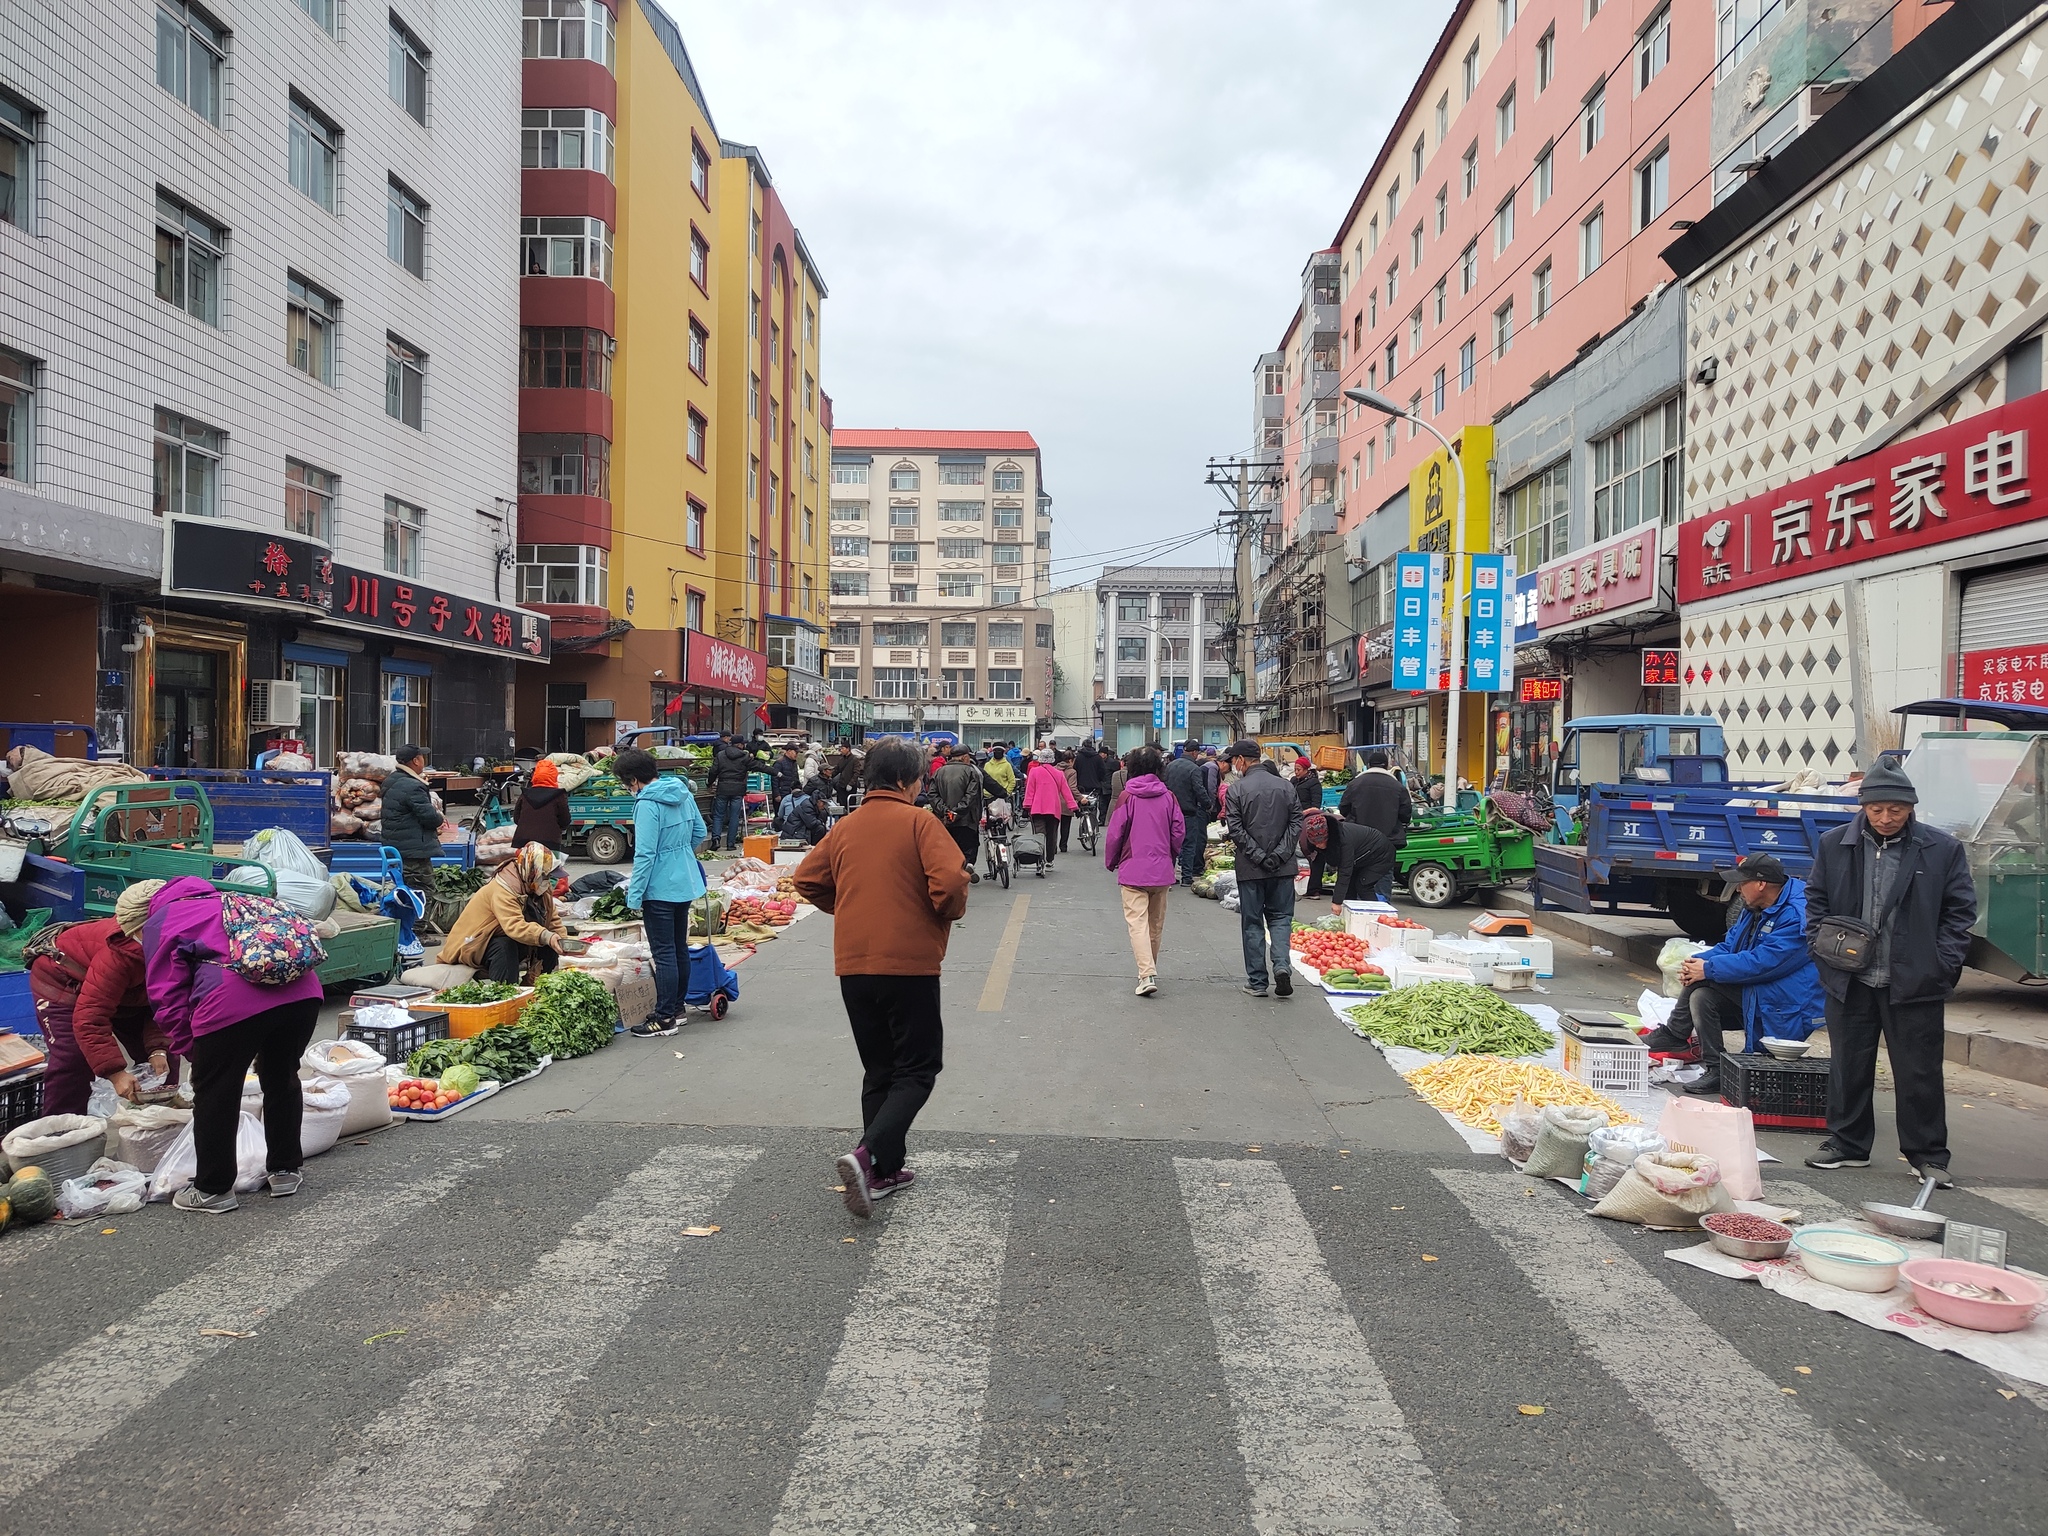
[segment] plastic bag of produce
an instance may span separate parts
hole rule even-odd
[[[343,752],[339,759],[339,773],[346,778],[363,778],[381,781],[397,769],[396,759],[392,755],[358,752]]]
[[[172,1105],[124,1105],[110,1120],[106,1148],[108,1158],[134,1167],[146,1174],[156,1169],[164,1153],[193,1118],[193,1109]]]
[[[339,1137],[348,1137],[389,1124],[392,1117],[384,1082],[385,1061],[381,1053],[365,1042],[348,1040],[315,1041],[302,1058],[305,1067],[314,1073],[343,1083],[349,1094],[349,1106],[339,1128]]]
[[[196,1156],[192,1126],[188,1123],[165,1152],[151,1176],[149,1197],[151,1201],[167,1200],[179,1190],[192,1183],[196,1175]],[[234,1187],[237,1191],[251,1190],[261,1185],[267,1176],[267,1146],[261,1122],[245,1111],[239,1118],[236,1140],[237,1174]]]
[[[1542,1111],[1519,1093],[1512,1103],[1490,1107],[1489,1112],[1502,1128],[1502,1151],[1510,1161],[1523,1162],[1530,1157],[1542,1127]]]
[[[711,891],[690,906],[690,932],[692,936],[708,937],[723,934],[726,929],[727,898],[719,891]]]
[[[103,1118],[87,1115],[54,1115],[32,1120],[15,1128],[0,1139],[0,1148],[14,1168],[35,1165],[96,1140],[104,1141],[108,1123]]]
[[[304,1081],[302,1087],[304,1104],[301,1127],[302,1154],[306,1157],[321,1155],[333,1148],[343,1133],[353,1104],[352,1085],[332,1077],[316,1076]],[[380,1082],[377,1088],[378,1096],[385,1096]]]
[[[64,1181],[59,1187],[57,1197],[58,1209],[66,1219],[78,1219],[89,1216],[126,1214],[140,1209],[147,1196],[148,1177],[142,1170],[119,1161],[101,1158],[77,1178]]]
[[[1609,1118],[1605,1111],[1590,1107],[1550,1105],[1541,1109],[1539,1130],[1523,1172],[1530,1177],[1581,1177],[1590,1134],[1608,1124]]]
[[[1696,1229],[1701,1215],[1735,1209],[1715,1160],[1693,1153],[1667,1151],[1640,1155],[1611,1191],[1592,1210],[1596,1216],[1663,1229]]]
[[[1682,993],[1684,984],[1679,978],[1679,969],[1685,960],[1712,947],[1684,938],[1674,938],[1666,941],[1659,952],[1658,967],[1662,980],[1662,991],[1664,996],[1675,999]]]
[[[242,856],[266,865],[275,870],[289,870],[324,882],[328,877],[328,871],[297,836],[287,829],[274,827],[260,830],[247,839],[242,847]]]
[[[587,758],[580,754],[563,752],[550,754],[547,760],[556,765],[558,777],[558,785],[565,795],[579,790],[598,774],[598,770]]]
[[[1668,1143],[1651,1128],[1639,1125],[1606,1126],[1593,1131],[1589,1137],[1579,1192],[1596,1200],[1604,1198],[1630,1169],[1638,1155],[1667,1151]]]
[[[313,761],[308,755],[289,752],[277,752],[264,765],[265,771],[292,772],[308,772],[313,770]]]
[[[1761,1200],[1763,1192],[1757,1157],[1754,1120],[1751,1110],[1699,1098],[1676,1097],[1669,1100],[1655,1128],[1673,1150],[1697,1153],[1715,1160],[1729,1194],[1735,1200]]]

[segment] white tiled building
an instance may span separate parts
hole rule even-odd
[[[502,567],[516,494],[520,49],[518,16],[491,0],[227,0],[216,6],[79,1],[0,9],[0,174],[0,309],[0,397],[9,445],[0,472],[0,579],[40,616],[37,641],[60,684],[42,698],[0,693],[0,718],[92,718],[126,750],[237,765],[251,745],[235,703],[243,681],[285,677],[305,684],[304,734],[320,748],[380,746],[391,731],[417,731],[448,758],[502,747],[513,655],[546,648],[542,630],[513,607]],[[285,596],[165,571],[165,527],[204,518],[208,563],[289,559]],[[183,702],[152,697],[156,675],[189,675]],[[331,612],[310,576],[325,556],[335,568]],[[133,635],[167,655],[119,650]],[[248,719],[249,737],[280,734]]]

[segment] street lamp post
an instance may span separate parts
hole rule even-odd
[[[1441,443],[1450,459],[1455,492],[1454,511],[1451,532],[1449,683],[1447,701],[1445,810],[1458,810],[1458,770],[1464,640],[1460,591],[1464,550],[1463,480],[1462,459],[1457,447],[1438,428],[1415,412],[1376,392],[1360,388],[1345,389],[1345,398],[1395,419],[1405,419],[1427,431]]]

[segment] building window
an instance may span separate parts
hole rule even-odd
[[[1411,147],[1411,178],[1419,187],[1422,177],[1425,160],[1426,144],[1425,136],[1418,133],[1418,138]]]
[[[1121,675],[1116,678],[1115,697],[1120,700],[1142,700],[1148,697],[1147,680],[1143,675]]]
[[[745,571],[745,579],[750,583],[758,583],[760,576],[760,542],[757,536],[749,536],[747,541]]]
[[[874,645],[885,647],[922,647],[928,645],[929,627],[925,621],[898,621],[893,623],[884,621],[874,625]]]
[[[297,0],[298,5],[327,32],[331,35],[335,32],[336,0]],[[322,757],[316,755],[315,761],[323,761]]]
[[[1162,594],[1159,599],[1159,620],[1166,623],[1190,623],[1192,612],[1192,598],[1190,594]]]
[[[914,543],[892,543],[889,547],[888,561],[893,565],[914,565],[918,563],[920,546]]]
[[[34,197],[34,172],[39,119],[37,114],[23,102],[5,91],[0,91],[0,221],[30,231]]]
[[[1440,278],[1433,290],[1433,323],[1440,326],[1445,322],[1447,301],[1448,280]]]
[[[828,679],[833,691],[841,697],[857,696],[859,689],[859,672],[858,665],[842,667],[834,666],[829,670]]]
[[[424,246],[427,206],[394,178],[387,182],[387,253],[391,261],[400,265],[416,277],[424,278]]]
[[[693,229],[690,238],[689,272],[692,279],[702,289],[708,288],[709,247],[702,235]]]
[[[832,501],[830,505],[830,518],[835,521],[861,522],[866,520],[868,513],[868,506],[867,502],[843,501]]]
[[[858,647],[861,642],[861,626],[858,620],[835,622],[830,625],[828,644],[834,648]],[[949,640],[949,644],[957,643]]]
[[[1594,86],[1583,102],[1580,117],[1580,131],[1582,155],[1589,154],[1605,135],[1605,91],[1604,80]]]
[[[521,272],[528,277],[588,277],[611,285],[612,237],[610,228],[600,219],[583,217],[525,217],[521,219]]]
[[[615,172],[615,135],[613,121],[602,112],[584,108],[525,109],[522,113],[522,167],[546,169],[588,169],[612,178]]]
[[[1398,294],[1398,261],[1388,267],[1385,294],[1387,304],[1391,306],[1396,302]]]
[[[389,18],[389,50],[388,89],[391,99],[419,123],[425,125],[427,108],[428,51],[416,36],[394,15]]]
[[[1467,244],[1461,253],[1459,264],[1460,295],[1470,293],[1476,284],[1476,240]]]
[[[1732,68],[1757,47],[1762,38],[1784,16],[1784,0],[1719,0],[1717,15],[1717,79],[1725,78]]]
[[[1595,210],[1580,224],[1580,270],[1582,279],[1596,270],[1604,261],[1604,206]]]
[[[938,596],[946,598],[978,598],[980,590],[980,581],[977,575],[965,573],[951,573],[941,572],[938,577]]]
[[[1022,686],[1023,674],[1021,669],[990,668],[988,672],[988,695],[991,700],[1018,700],[1022,698]]]
[[[1803,96],[1797,93],[1774,112],[1752,133],[1746,136],[1716,165],[1713,175],[1713,197],[1717,204],[1745,183],[1749,174],[1766,162],[1779,146],[1799,131]]]
[[[1475,141],[1464,153],[1461,159],[1461,198],[1470,198],[1475,191],[1477,184],[1477,146]]]
[[[338,487],[338,476],[288,457],[286,463],[285,486],[285,525],[294,534],[328,543],[332,543],[334,506]]]
[[[1668,6],[1657,14],[1639,35],[1636,51],[1638,92],[1647,87],[1669,62],[1671,43],[1671,21],[1670,10]]]
[[[1561,557],[1568,551],[1570,505],[1569,496],[1570,460],[1563,460],[1512,489],[1504,498],[1494,540],[1495,552],[1513,555],[1518,573],[1532,573],[1549,560]]]
[[[425,355],[397,336],[387,333],[386,394],[386,415],[416,429],[423,429],[423,408]]]
[[[760,462],[758,456],[750,455],[749,460],[746,487],[746,497],[749,505],[757,504],[759,500],[759,480]]]
[[[423,572],[423,509],[394,497],[385,496],[384,567],[388,573],[418,578]]]
[[[874,671],[874,697],[878,699],[898,699],[915,700],[926,696],[927,672],[923,669],[908,667],[876,667]]]
[[[1438,101],[1435,108],[1435,134],[1440,145],[1447,136],[1449,120],[1449,95],[1447,91]]]
[[[939,558],[943,560],[980,560],[982,551],[982,541],[978,538],[941,538],[937,541]]]
[[[1435,233],[1440,236],[1446,232],[1448,219],[1448,186],[1440,186],[1434,198],[1435,218]]]
[[[1418,307],[1409,317],[1409,340],[1411,357],[1420,352],[1422,344],[1423,328],[1422,310]]]
[[[685,525],[686,545],[693,553],[703,554],[706,519],[706,506],[694,497],[686,498],[686,521]]]
[[[693,408],[687,411],[686,451],[690,460],[700,467],[704,466],[707,456],[708,420],[699,412]]]
[[[527,434],[519,435],[520,494],[524,495],[580,495],[609,499],[609,440],[595,434]]]
[[[917,492],[920,487],[920,472],[916,467],[908,465],[900,465],[890,470],[889,487],[891,492]]]
[[[688,362],[690,368],[701,378],[708,377],[708,352],[709,332],[701,323],[693,319],[689,323]]]
[[[210,517],[218,516],[220,468],[225,449],[225,433],[159,407],[155,413],[153,511],[155,515]]]
[[[1556,41],[1554,23],[1537,42],[1535,53],[1535,70],[1536,88],[1539,96],[1554,82],[1556,62]]]
[[[522,327],[522,347],[520,388],[585,389],[604,394],[610,394],[610,367],[615,348],[614,340],[599,330],[579,327]]]
[[[541,604],[604,607],[608,604],[608,551],[599,547],[575,545],[525,545],[518,547],[518,601],[525,605]]]
[[[1023,547],[1018,545],[997,545],[992,547],[992,561],[995,566],[1018,565],[1023,564]]]
[[[600,0],[522,0],[524,57],[532,58],[590,59],[610,70],[614,65],[614,25],[610,9]]]
[[[1418,225],[1411,231],[1411,268],[1419,269],[1422,264],[1423,253],[1424,231],[1422,225]]]
[[[1432,404],[1432,414],[1441,415],[1445,409],[1447,380],[1445,368],[1439,367],[1433,374],[1431,392]]]
[[[750,420],[759,420],[761,413],[761,383],[758,375],[750,375],[748,395],[748,416]]]
[[[34,363],[20,355],[0,350],[0,478],[26,483],[33,478],[34,406]]]
[[[1391,340],[1386,344],[1384,356],[1386,379],[1390,384],[1396,372],[1397,356],[1397,343]]]
[[[1468,337],[1460,346],[1458,358],[1460,392],[1469,391],[1476,381],[1476,337]],[[1390,445],[1388,454],[1391,458],[1392,450]]]
[[[1497,36],[1504,40],[1518,19],[1519,0],[1496,0],[1497,24]]]
[[[985,505],[978,501],[964,501],[946,500],[939,503],[939,517],[942,522],[979,522],[985,514]]]
[[[1389,238],[1393,235],[1393,227],[1399,204],[1401,181],[1397,176],[1389,187],[1385,195],[1385,207]]]
[[[1659,147],[1649,159],[1637,167],[1636,180],[1637,229],[1647,228],[1669,205],[1669,144]]]
[[[704,627],[705,611],[705,593],[691,590],[686,592],[684,611],[684,621],[687,628],[702,632]]]
[[[711,164],[709,155],[701,143],[692,136],[691,185],[700,197],[708,201]]]
[[[835,558],[867,558],[869,553],[869,539],[863,535],[848,535],[834,534],[830,540],[830,554]]]
[[[942,669],[939,698],[946,700],[971,700],[975,699],[976,672],[971,669]]]
[[[864,572],[852,572],[832,571],[828,579],[828,592],[831,597],[867,597],[869,593],[869,575]]]
[[[1497,360],[1507,355],[1511,348],[1513,336],[1513,301],[1512,298],[1493,312],[1493,355]]]
[[[870,466],[866,463],[834,462],[831,472],[831,483],[835,485],[857,485],[864,486],[869,483]],[[837,513],[837,504],[835,504],[835,516]]]
[[[209,324],[219,326],[220,273],[226,230],[159,190],[156,197],[157,213],[155,290],[158,297]]]
[[[760,336],[761,302],[759,294],[750,295],[748,333],[749,339],[758,340]]]
[[[294,273],[287,272],[287,362],[295,369],[324,384],[333,385],[339,301]]]
[[[1516,91],[1511,85],[1497,105],[1496,114],[1496,128],[1497,148],[1504,146],[1515,130],[1516,116]]]
[[[943,486],[982,486],[985,478],[985,465],[978,463],[970,464],[950,463],[940,465],[939,483]]]
[[[1143,662],[1147,655],[1147,640],[1142,636],[1126,636],[1117,638],[1115,659],[1120,662]]]
[[[1552,262],[1546,259],[1532,274],[1532,304],[1531,319],[1532,323],[1540,322],[1547,316],[1551,300],[1552,276]]]
[[[289,181],[294,188],[331,214],[335,208],[336,167],[340,129],[294,92],[289,99]]]
[[[1680,402],[1674,399],[1641,415],[1611,435],[1593,443],[1593,541],[1599,541],[1645,523],[1676,522],[1679,514],[1681,439]]]
[[[1035,647],[1041,649],[1050,649],[1053,644],[1053,628],[1051,624],[1040,623],[1035,625]]]
[[[1469,102],[1476,92],[1479,78],[1479,44],[1475,41],[1464,56],[1462,64],[1462,84],[1464,101]]]
[[[1496,255],[1506,250],[1514,238],[1515,212],[1515,198],[1512,194],[1497,207],[1494,224]]]
[[[211,124],[221,125],[221,74],[227,34],[202,11],[179,0],[158,0],[156,50],[157,83]]]
[[[301,703],[300,735],[314,763],[332,763],[340,746],[339,724],[344,706],[345,668],[293,660],[286,658],[282,664],[283,679],[298,683]]]
[[[1539,209],[1547,203],[1554,191],[1554,144],[1546,144],[1535,160],[1532,178],[1533,196],[1532,208]]]
[[[382,673],[383,692],[380,749],[389,755],[401,744],[428,742],[428,707],[430,678],[423,676],[392,672]]]

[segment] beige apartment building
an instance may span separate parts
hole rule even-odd
[[[871,702],[874,734],[951,731],[964,741],[1027,740],[1049,727],[1053,692],[1054,618],[1049,606],[1051,501],[1044,488],[1038,447],[1030,433],[840,429],[833,435],[830,496],[829,679],[835,694]]]

